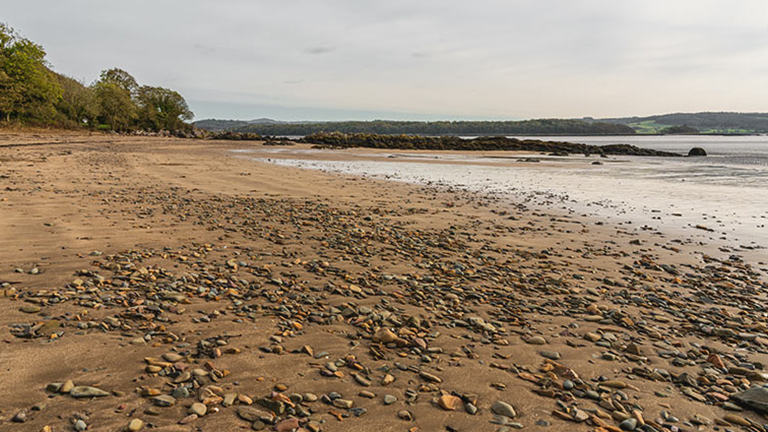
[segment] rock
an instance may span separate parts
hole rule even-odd
[[[259,420],[266,419],[271,422],[274,417],[272,413],[248,406],[238,406],[237,411],[237,415],[244,420],[254,422]]]
[[[22,412],[18,412],[12,419],[12,422],[17,423],[24,423],[28,421],[28,417],[26,412],[24,411],[20,411]]]
[[[75,386],[69,393],[71,397],[79,398],[104,397],[109,396],[109,393],[103,390],[94,387],[86,386]]]
[[[707,152],[703,148],[699,147],[694,147],[689,150],[688,155],[689,156],[707,156]]]
[[[195,414],[200,417],[204,416],[207,411],[207,406],[201,403],[194,403],[189,407],[188,412],[188,414]]]
[[[496,401],[491,407],[491,411],[495,414],[503,416],[510,418],[515,418],[516,414],[515,409],[509,404],[505,402],[501,401]]]
[[[132,419],[129,424],[128,427],[128,431],[133,432],[137,432],[142,430],[144,426],[144,422],[140,419]]]
[[[397,397],[394,396],[389,394],[385,394],[383,398],[384,405],[390,405],[395,403],[396,401],[397,403]]]
[[[619,427],[621,430],[626,431],[633,431],[636,429],[637,425],[637,420],[634,418],[628,418],[619,423]]]
[[[169,395],[160,395],[152,398],[151,400],[154,405],[161,407],[169,407],[173,406],[177,402],[175,398]]]
[[[741,405],[755,410],[756,411],[764,413],[768,413],[768,388],[756,386],[744,391],[731,395],[731,399]]]
[[[442,383],[442,379],[438,377],[435,375],[425,372],[421,371],[419,374],[420,377],[427,381],[437,383]]]
[[[543,345],[547,343],[544,337],[540,336],[534,336],[525,341],[529,344],[536,345]]]
[[[402,411],[398,411],[397,415],[400,419],[408,421],[413,421],[414,418],[412,413],[410,411],[404,410],[400,410]]]
[[[362,375],[360,374],[353,374],[355,381],[359,384],[363,386],[368,387],[371,385],[371,381]]]
[[[235,393],[225,393],[223,397],[222,406],[227,407],[232,406],[234,403],[237,396],[237,394]]]
[[[73,390],[75,386],[72,380],[67,380],[61,387],[58,392],[64,394],[68,394]]]
[[[471,403],[466,403],[465,406],[465,410],[468,414],[473,415],[477,414],[478,410],[477,406],[475,404]]]
[[[336,399],[334,400],[333,401],[333,405],[338,408],[348,409],[352,407],[354,403],[353,401],[344,399]]]
[[[752,424],[743,417],[736,414],[728,414],[723,417],[724,421],[725,419],[728,423],[735,424],[742,426],[749,426]]]
[[[299,420],[296,418],[290,418],[280,422],[275,425],[275,430],[278,432],[288,432],[298,428],[299,426]]]
[[[437,405],[445,410],[453,411],[462,405],[462,400],[458,397],[448,394],[444,394],[438,398]]]
[[[179,420],[178,424],[185,425],[194,422],[200,417],[196,414],[190,414],[185,417],[180,420]]]
[[[41,307],[34,305],[22,305],[19,310],[24,313],[32,314],[33,313],[37,313],[41,311]]]
[[[561,356],[560,357],[560,353],[552,351],[540,351],[541,356],[551,360],[559,360]]]
[[[86,430],[88,427],[86,423],[83,420],[79,419],[74,423],[74,429],[79,432],[81,432],[86,431]]]

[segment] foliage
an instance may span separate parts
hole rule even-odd
[[[137,107],[131,96],[130,92],[118,83],[107,81],[99,81],[94,86],[95,92],[99,107],[100,113],[99,120],[101,124],[106,124],[113,130],[120,131],[124,131],[132,129],[135,122],[138,118],[137,111]]]
[[[99,80],[88,87],[75,79],[54,73],[45,61],[45,51],[41,46],[19,36],[9,26],[0,23],[0,113],[7,123],[13,119],[26,123],[73,127],[87,127],[107,130],[128,131],[141,127],[153,130],[167,130],[172,132],[189,128],[185,121],[191,120],[193,115],[183,97],[175,91],[159,87],[140,86],[134,77],[123,69],[115,68],[102,71]]]
[[[193,119],[193,114],[182,96],[178,92],[161,87],[141,86],[137,93],[137,97],[139,108],[139,119],[143,128],[156,131],[162,130],[166,130],[170,131],[183,129],[188,126],[183,122]]]
[[[681,125],[679,126],[673,126],[661,129],[660,133],[665,134],[672,135],[695,134],[699,133],[698,129],[691,127],[687,125]]]
[[[396,134],[447,135],[610,135],[635,134],[632,128],[623,125],[560,119],[537,119],[522,121],[439,121],[429,122],[407,121],[388,121],[384,120],[312,123],[253,124],[235,129],[237,131],[258,133],[264,135],[306,135],[321,132]]]
[[[17,35],[11,28],[4,24],[0,24],[0,68],[2,72],[0,76],[0,111],[8,122],[12,116],[19,118],[47,120],[53,118],[56,112],[54,106],[61,96],[62,90],[55,76],[48,68],[45,61],[45,51],[41,46]]]
[[[643,117],[610,118],[597,121],[615,124],[629,125],[642,133],[664,133],[662,129],[674,126],[688,126],[696,129],[702,133],[731,133],[735,130],[739,133],[768,133],[768,113],[707,112],[698,113],[677,113]]]
[[[70,126],[87,126],[92,127],[96,125],[96,121],[100,111],[100,105],[94,89],[87,87],[80,82],[72,78],[62,75],[57,75],[62,91],[62,98],[57,102],[56,108]]]

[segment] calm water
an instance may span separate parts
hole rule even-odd
[[[741,245],[760,248],[768,245],[768,136],[721,137],[717,136],[637,136],[628,137],[531,137],[600,145],[622,143],[686,154],[691,147],[703,147],[710,156],[689,158],[660,158],[613,156],[608,158],[575,156],[553,157],[534,155],[540,163],[520,163],[519,157],[494,154],[460,154],[448,152],[420,153],[401,151],[382,154],[362,150],[333,152],[279,148],[258,151],[260,156],[253,155],[254,159],[285,165],[420,184],[442,185],[495,196],[515,202],[551,208],[618,223],[636,229],[643,226],[709,243],[720,243],[734,247]],[[712,232],[695,229],[696,225],[707,226]],[[331,160],[334,154],[343,155],[345,160]]]

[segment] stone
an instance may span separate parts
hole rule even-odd
[[[477,414],[478,410],[477,406],[474,404],[469,402],[465,404],[465,410],[468,414],[473,415]]]
[[[352,407],[354,403],[353,401],[344,399],[336,399],[334,400],[333,401],[333,405],[338,408],[348,409]]]
[[[88,425],[82,419],[78,419],[74,424],[74,428],[76,431],[81,432],[85,431],[88,427]]]
[[[619,427],[621,430],[626,431],[633,431],[636,429],[638,421],[634,418],[628,418],[619,423]]]
[[[410,411],[404,410],[400,410],[402,411],[398,411],[397,415],[400,419],[408,421],[413,421],[414,419],[413,415]]]
[[[738,403],[738,404],[752,409],[759,412],[768,413],[768,389],[764,387],[756,386],[741,392],[737,393],[731,395],[731,399]]]
[[[561,356],[560,357],[560,353],[552,351],[540,351],[541,356],[551,360],[559,360]]]
[[[94,387],[86,386],[76,386],[69,391],[70,396],[77,398],[81,398],[104,397],[109,396],[109,393],[103,390]]]
[[[24,411],[20,411],[22,412],[18,412],[12,419],[12,422],[17,423],[23,423],[27,422],[29,418],[28,417],[27,413]]]
[[[743,417],[736,414],[731,413],[724,416],[723,419],[727,421],[728,423],[735,424],[742,426],[751,426],[751,423]]]
[[[161,407],[170,407],[176,404],[176,399],[169,395],[160,395],[152,398],[151,400],[154,405]]]
[[[275,430],[278,432],[288,432],[298,428],[299,426],[299,420],[296,418],[291,418],[283,420],[275,425]]]
[[[502,401],[496,401],[491,407],[492,413],[510,418],[516,418],[516,412],[512,405]]]
[[[444,394],[438,398],[437,403],[438,406],[445,410],[453,411],[462,405],[462,400],[458,397],[448,394]]]
[[[237,395],[236,393],[225,393],[223,397],[222,406],[227,407],[232,406],[234,403],[236,399]]]
[[[437,383],[442,383],[442,379],[434,375],[423,371],[419,373],[420,377],[427,381]]]
[[[140,419],[133,419],[129,422],[128,427],[128,431],[133,432],[137,432],[142,430],[144,426],[144,422]]]
[[[389,394],[385,394],[387,395],[384,395],[383,400],[384,405],[390,405],[395,403],[396,401],[397,403],[397,397],[394,396]]]
[[[188,414],[195,414],[200,417],[204,416],[205,415],[207,411],[207,406],[202,403],[194,403],[189,407],[188,412]]]
[[[19,310],[24,313],[32,314],[33,313],[37,313],[41,311],[41,307],[34,305],[22,305]]]
[[[185,425],[194,422],[200,417],[196,414],[190,414],[179,420],[178,424]]]
[[[536,345],[543,345],[547,343],[544,337],[540,336],[534,336],[525,341],[529,344]]]
[[[61,387],[58,392],[64,394],[68,394],[73,390],[75,386],[72,380],[67,380]]]
[[[688,155],[689,157],[694,156],[707,156],[707,154],[706,150],[700,147],[694,147],[689,150]]]
[[[237,406],[237,415],[244,420],[254,422],[260,420],[267,419],[270,423],[275,416],[270,412],[262,410],[249,406]]]

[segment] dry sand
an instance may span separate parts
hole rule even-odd
[[[504,207],[485,197],[258,163],[231,156],[230,150],[261,144],[39,132],[0,134],[0,391],[0,431],[74,430],[78,418],[95,431],[124,431],[133,418],[164,431],[250,430],[248,402],[264,416],[281,404],[288,411],[273,419],[279,430],[290,430],[293,416],[308,430],[341,431],[423,430],[494,431],[503,428],[495,422],[517,422],[527,430],[595,430],[598,424],[613,429],[629,414],[653,423],[668,413],[682,430],[714,430],[714,425],[685,425],[695,414],[716,421],[732,413],[728,396],[762,381],[766,354],[765,277],[737,257],[670,240],[656,233],[639,233],[559,214]],[[105,390],[110,396],[79,399],[45,390],[49,384],[68,381]],[[152,392],[168,395],[186,385],[191,395],[166,408],[153,408]],[[334,391],[353,404],[301,401],[297,395],[329,395]],[[498,401],[507,402],[517,410],[515,419],[495,418],[490,408]],[[179,425],[194,401],[207,405],[207,414]],[[768,423],[763,415],[748,408],[729,420]],[[223,407],[224,394],[242,395],[234,406]],[[435,404],[443,394],[443,403],[457,403],[453,412]],[[561,358],[549,363],[540,352],[554,352]],[[397,397],[395,404],[383,405],[384,394]],[[471,401],[479,411],[471,416],[464,407]],[[11,421],[21,412],[26,422]],[[398,418],[406,410],[414,420]],[[381,384],[388,373],[395,381]]]

